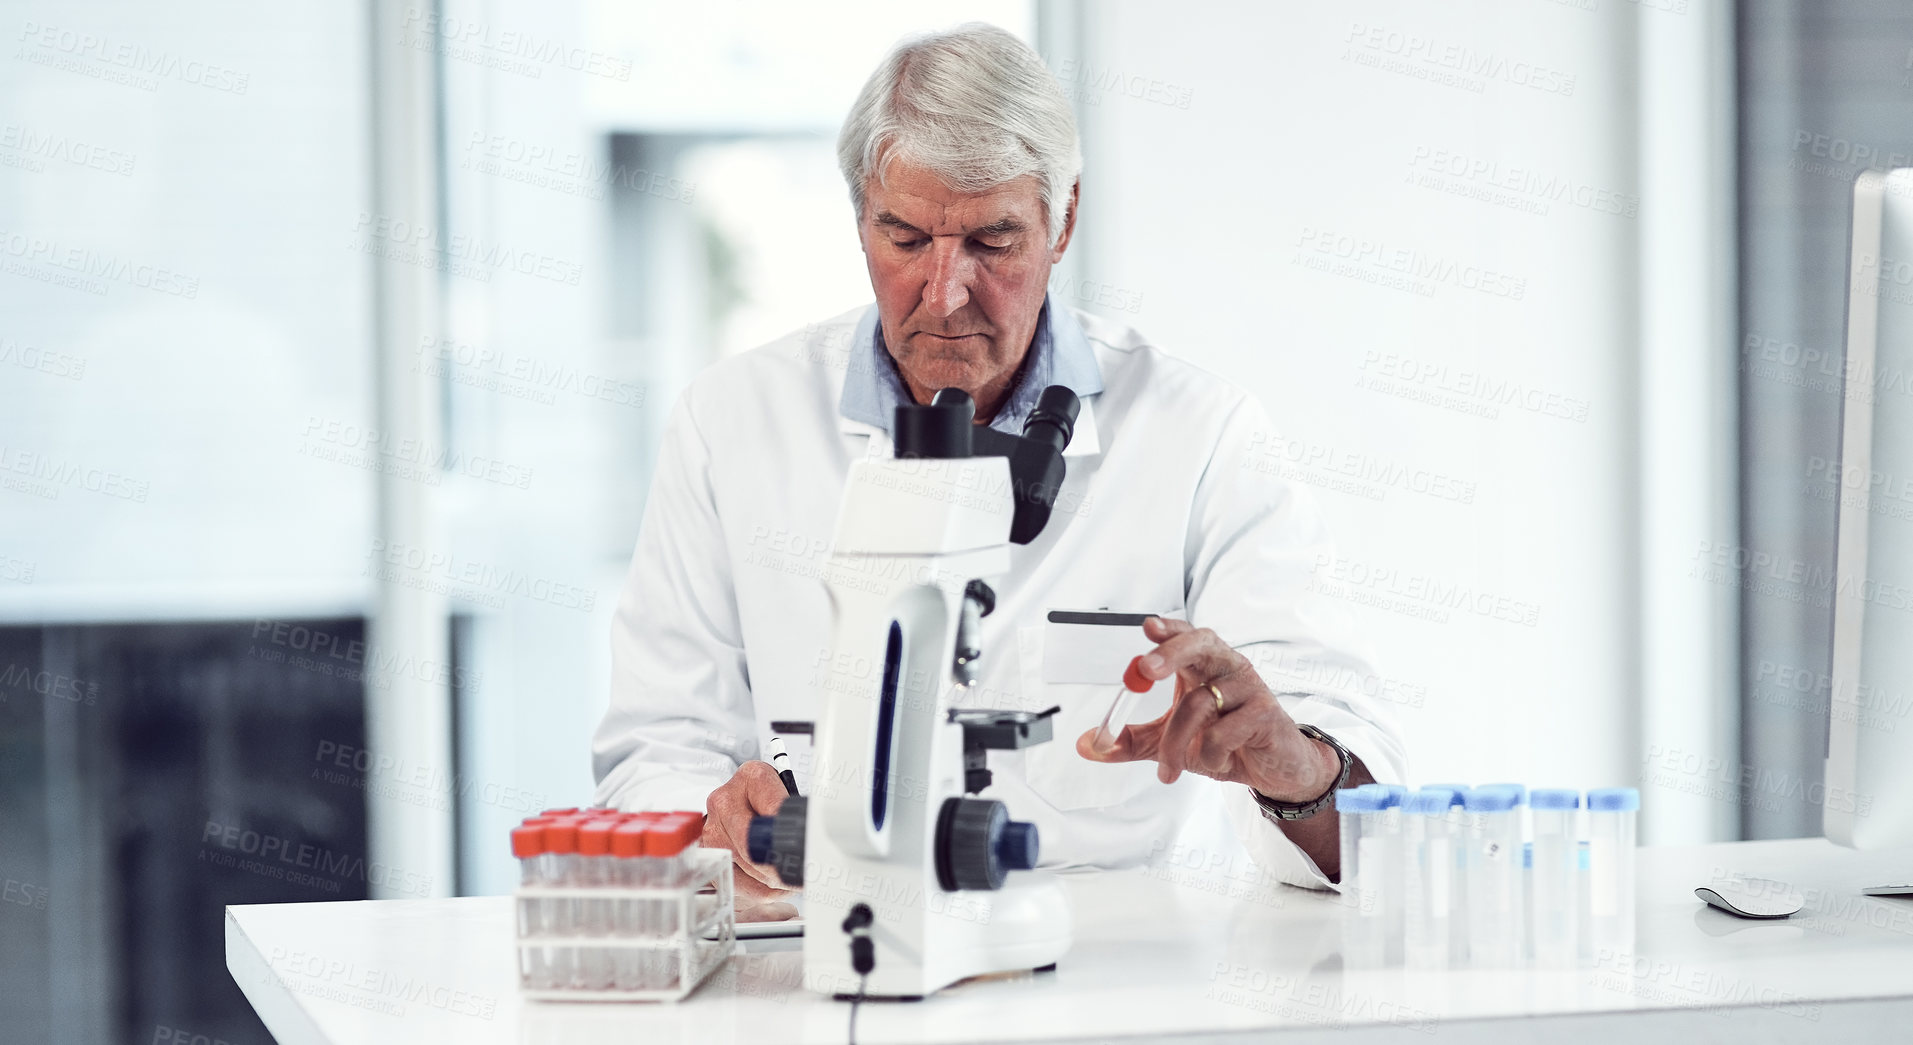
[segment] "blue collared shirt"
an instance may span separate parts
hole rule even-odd
[[[1012,390],[1007,401],[990,422],[990,427],[1011,434],[1021,434],[1024,422],[1044,389],[1055,384],[1070,388],[1079,398],[1103,392],[1100,369],[1082,327],[1066,309],[1056,308],[1046,294],[1021,380]],[[914,402],[885,343],[875,304],[864,313],[851,340],[851,360],[840,401],[840,415],[890,432],[896,405]]]

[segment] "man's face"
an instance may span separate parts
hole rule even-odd
[[[885,340],[913,397],[922,403],[944,386],[962,388],[976,398],[979,420],[991,416],[1002,403],[1033,336],[1052,267],[1062,256],[1070,235],[1069,227],[1055,246],[1048,245],[1047,223],[1036,177],[1027,176],[980,193],[957,193],[924,168],[898,161],[889,164],[887,185],[872,177],[859,232],[879,310]]]

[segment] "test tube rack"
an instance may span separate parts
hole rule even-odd
[[[535,1000],[675,1002],[687,996],[735,952],[736,940],[730,853],[693,847],[682,853],[688,874],[675,886],[520,886],[515,892],[515,905],[605,902],[614,910],[622,903],[648,904],[674,931],[643,935],[620,928],[601,934],[526,933],[522,916],[516,944],[522,995]],[[651,957],[646,967],[662,974],[646,978],[657,985],[624,989],[609,987],[531,986],[526,971],[534,967],[574,969],[584,967],[594,954],[603,956],[614,968],[620,956]]]

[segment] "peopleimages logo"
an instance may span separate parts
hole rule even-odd
[[[338,883],[345,880],[360,881],[422,898],[431,892],[431,878],[364,858],[218,821],[207,820],[202,835],[201,860],[299,884],[338,891]]]
[[[157,91],[159,80],[166,79],[237,95],[246,94],[250,81],[250,73],[89,32],[26,20],[16,40],[22,45],[14,54],[14,58],[148,91]]]
[[[631,60],[545,37],[520,29],[497,26],[489,22],[447,15],[415,6],[407,8],[401,27],[401,43],[416,47],[435,43],[448,56],[539,78],[547,66],[628,83],[632,73]]]
[[[197,298],[200,282],[198,278],[177,271],[23,231],[0,229],[0,264],[11,260],[22,266],[49,266],[45,269],[3,267],[16,274],[51,282],[103,296],[107,293],[106,284],[117,283],[191,300]]]
[[[10,162],[8,156],[0,155],[0,163],[10,166],[17,166],[37,172],[45,170],[45,161],[51,160],[122,176],[131,176],[136,162],[135,156],[72,136],[44,131],[10,122],[0,125],[0,149],[13,154],[19,162]]]

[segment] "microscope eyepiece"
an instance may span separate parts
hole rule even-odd
[[[955,408],[964,410],[970,419],[974,418],[975,406],[973,398],[964,390],[954,387],[945,387],[934,394],[931,405],[943,408]]]
[[[893,431],[895,455],[899,457],[934,458],[965,458],[973,455],[971,432],[975,413],[974,400],[959,388],[946,388],[937,392],[930,405],[900,404],[895,409]]]
[[[1025,422],[1024,437],[1042,440],[1049,444],[1059,453],[1065,449],[1073,435],[1073,428],[1080,411],[1080,400],[1067,386],[1053,385],[1045,389]]]

